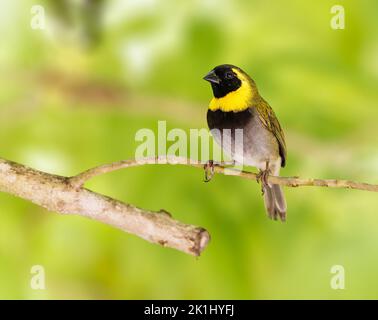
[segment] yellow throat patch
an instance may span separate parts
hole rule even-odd
[[[225,96],[220,98],[214,98],[210,101],[209,108],[212,111],[220,110],[226,112],[236,112],[246,110],[250,105],[250,103],[253,97],[253,93],[251,85],[248,78],[237,69],[233,68],[233,71],[238,77],[241,81],[241,86],[236,90],[229,93]]]

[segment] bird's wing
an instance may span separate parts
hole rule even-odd
[[[255,107],[258,112],[259,117],[262,123],[269,131],[273,133],[277,140],[279,145],[279,151],[282,161],[280,166],[284,167],[286,163],[287,153],[284,133],[276,116],[273,110],[270,106],[262,97],[260,102],[256,103]]]

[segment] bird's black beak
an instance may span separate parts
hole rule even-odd
[[[203,79],[211,83],[218,84],[220,83],[220,79],[219,78],[214,71],[215,70],[213,70],[209,72]]]

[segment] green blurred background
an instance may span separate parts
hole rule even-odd
[[[289,156],[283,175],[324,178],[341,178],[378,183],[378,89],[378,2],[373,0],[347,1],[324,0],[311,2],[298,0],[252,1],[204,0],[200,1],[155,0],[39,1],[45,8],[46,30],[33,30],[30,25],[32,1],[0,0],[0,156],[52,173],[70,175],[100,164],[133,157],[137,144],[133,137],[140,128],[157,129],[157,120],[166,120],[169,128],[206,128],[205,114],[212,91],[201,77],[218,63],[233,63],[245,69],[256,81],[262,94],[274,108],[286,133]],[[259,185],[233,176],[216,176],[210,184],[202,183],[203,171],[193,168],[169,166],[147,166],[115,172],[92,180],[87,185],[91,189],[147,209],[167,209],[179,220],[207,228],[212,235],[212,242],[199,259],[146,242],[134,236],[84,218],[49,213],[31,203],[0,193],[0,298],[145,299],[187,299],[378,298],[378,211],[378,199],[375,193],[319,188],[287,188],[288,220],[286,224],[269,221],[265,216]],[[46,273],[46,290],[36,292],[30,288],[31,266],[44,265]],[[346,30],[332,30],[330,8],[336,4],[344,5],[346,14]],[[346,290],[333,290],[330,286],[332,265],[344,265]]]

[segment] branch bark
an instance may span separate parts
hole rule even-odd
[[[71,185],[70,178],[49,174],[0,158],[0,191],[8,193],[30,201],[48,210],[64,214],[75,214],[94,219],[138,236],[150,242],[173,248],[198,257],[207,245],[210,239],[209,233],[204,229],[193,225],[185,224],[173,219],[169,213],[163,210],[157,212],[144,210],[83,188],[76,188]]]
[[[200,163],[186,158],[171,156],[163,156],[134,160],[125,160],[95,167],[70,178],[71,184],[76,188],[82,187],[85,182],[94,177],[100,175],[125,168],[145,165],[156,164],[186,165],[199,168],[203,168],[205,163]],[[348,180],[332,179],[304,179],[297,177],[285,177],[269,176],[267,181],[271,183],[289,187],[296,187],[311,186],[336,188],[355,189],[373,192],[378,192],[378,185],[366,183],[362,183]],[[215,172],[218,173],[228,175],[236,175],[246,179],[258,181],[258,174],[237,169],[226,167],[227,163],[215,163]]]
[[[0,191],[8,193],[30,201],[48,210],[64,214],[75,214],[94,219],[140,237],[150,242],[173,248],[198,257],[206,247],[210,239],[210,235],[204,228],[182,223],[173,219],[169,213],[164,210],[158,212],[141,209],[84,188],[84,183],[93,177],[124,168],[152,164],[187,165],[202,168],[204,164],[185,158],[168,156],[170,157],[157,157],[140,160],[126,160],[99,166],[88,170],[72,177],[64,177],[43,172],[0,158]],[[297,177],[281,177],[269,176],[268,181],[272,183],[290,187],[311,186],[356,189],[367,191],[378,192],[378,185],[345,180],[301,179]],[[230,175],[235,175],[252,180],[258,180],[257,174],[225,167],[225,163],[216,163],[215,172]]]

